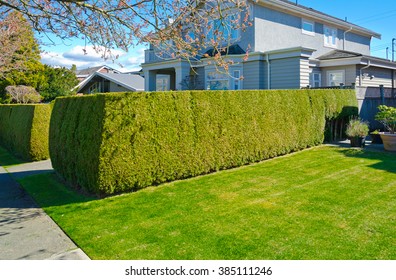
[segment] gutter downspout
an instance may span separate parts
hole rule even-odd
[[[267,52],[266,56],[267,70],[267,89],[271,89],[271,85],[270,78],[271,78],[270,67],[269,55]]]
[[[345,31],[343,35],[343,49],[345,52],[346,40],[346,33],[348,33],[352,31],[353,29],[352,25],[349,30]]]
[[[371,64],[369,59],[367,65],[363,67],[360,69],[359,82],[359,86],[362,86],[362,74],[363,70],[364,70],[370,67],[371,65]]]

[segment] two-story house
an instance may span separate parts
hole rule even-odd
[[[233,41],[228,50],[228,55],[237,63],[229,68],[229,74],[218,72],[213,64],[205,63],[212,58],[203,57],[199,62],[192,65],[188,62],[176,59],[164,59],[156,56],[154,46],[146,51],[145,61],[142,65],[145,78],[145,90],[149,91],[164,90],[177,90],[186,89],[186,78],[195,89],[281,89],[310,87],[322,87],[343,85],[372,86],[383,85],[390,88],[395,88],[396,63],[380,58],[370,56],[370,43],[372,38],[381,38],[380,34],[349,22],[286,0],[258,0],[251,3],[252,26],[244,32],[233,32],[231,36]],[[246,50],[249,50],[248,60],[244,60]]]

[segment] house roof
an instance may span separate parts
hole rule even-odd
[[[133,91],[143,91],[144,89],[144,78],[139,75],[130,74],[112,73],[104,73],[96,72],[93,74],[82,83],[78,86],[78,91],[79,91],[83,88],[95,77],[100,77],[106,79]]]
[[[326,23],[331,24],[342,29],[350,30],[363,35],[377,38],[381,40],[381,34],[378,33],[344,20],[330,15],[308,7],[286,0],[260,0],[257,2],[264,6],[269,6],[278,10],[297,15],[303,18],[311,19]]]
[[[339,59],[355,57],[362,57],[363,55],[359,53],[352,52],[341,50],[334,50],[321,56],[316,59],[322,60]]]
[[[374,66],[391,69],[396,69],[396,62],[393,62],[387,59],[366,55],[358,53],[341,50],[334,50],[330,52],[317,58],[320,62],[321,67],[343,65],[352,65],[357,64]]]
[[[107,69],[117,73],[119,73],[120,72],[108,66],[104,65],[101,66],[99,66],[87,68],[79,70],[76,70],[76,75],[82,77],[87,77],[93,74],[93,73],[101,71],[103,69]]]
[[[221,47],[220,52],[222,56],[227,55],[235,55],[246,54],[246,52],[237,44],[235,44],[228,47],[222,48]],[[212,48],[205,52],[205,53],[203,57],[206,57],[206,55],[212,57],[218,53],[218,50],[214,50],[214,48]]]

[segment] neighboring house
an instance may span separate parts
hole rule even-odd
[[[144,91],[144,78],[139,75],[129,74],[113,73],[109,73],[95,72],[91,75],[81,83],[79,84],[78,89],[78,93],[88,94],[91,93],[119,92],[134,91]]]
[[[341,84],[361,86],[377,86],[381,84],[391,88],[395,88],[395,77],[396,63],[383,59],[370,56],[370,43],[372,38],[381,38],[380,34],[338,18],[323,13],[289,1],[281,0],[258,0],[251,3],[252,7],[251,12],[252,26],[244,32],[232,32],[232,44],[228,49],[228,56],[237,64],[230,66],[229,75],[218,73],[213,65],[206,63],[212,58],[202,58],[192,65],[188,62],[176,59],[163,59],[156,56],[156,50],[151,45],[145,54],[145,61],[142,65],[145,79],[145,90],[152,91],[158,90],[205,89],[276,89],[337,86]],[[246,50],[249,50],[248,60],[244,61]]]
[[[82,82],[90,76],[96,72],[105,73],[120,73],[119,71],[108,66],[104,65],[100,66],[94,67],[92,67],[79,70],[76,71],[76,76],[79,81]]]

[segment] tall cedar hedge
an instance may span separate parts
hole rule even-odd
[[[275,90],[273,91],[201,91],[132,93],[116,93],[78,97],[58,98],[55,103],[50,128],[50,153],[54,169],[69,182],[97,194],[106,195],[133,190],[168,181],[180,179],[238,166],[266,159],[323,143],[326,119],[349,116],[357,113],[357,103],[354,91],[342,90]]]
[[[49,159],[49,150],[48,146],[50,117],[51,117],[51,105],[45,104],[32,104],[26,105],[17,104],[13,105],[0,105],[0,144],[15,155],[23,159],[30,161]]]

